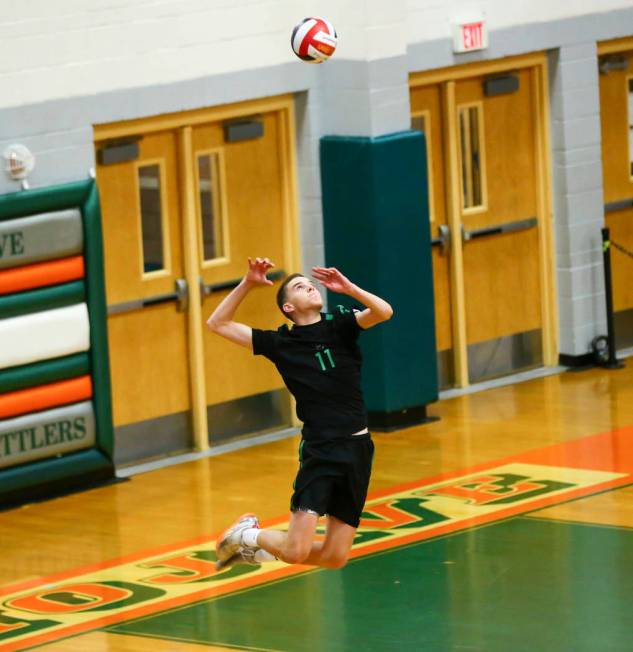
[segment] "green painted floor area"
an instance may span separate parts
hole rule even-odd
[[[397,651],[459,652],[632,652],[631,607],[633,603],[633,530],[522,518],[515,519],[355,560],[340,571],[318,571],[115,627],[108,631],[224,645],[289,652]]]

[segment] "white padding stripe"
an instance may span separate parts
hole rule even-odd
[[[88,311],[86,304],[82,304],[0,320],[0,369],[26,364],[88,350],[90,346],[90,331]]]

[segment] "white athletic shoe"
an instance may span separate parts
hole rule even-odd
[[[237,553],[241,546],[241,539],[243,531],[250,528],[259,528],[259,523],[257,518],[253,513],[248,513],[241,516],[218,537],[216,545],[216,555],[219,562],[224,562]]]
[[[259,548],[253,548],[245,546],[241,546],[236,553],[232,555],[229,559],[222,561],[217,561],[215,564],[216,571],[224,570],[238,564],[246,564],[256,566],[261,565],[255,559],[255,554]]]

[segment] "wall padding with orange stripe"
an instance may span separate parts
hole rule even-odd
[[[0,320],[0,369],[58,357],[89,350],[90,345],[90,327],[87,305],[83,303],[71,306]]]
[[[49,286],[78,280],[84,277],[84,261],[81,255],[56,260],[32,264],[0,271],[0,295],[29,290],[45,286]]]
[[[0,420],[14,417],[30,412],[34,412],[62,405],[83,401],[92,397],[92,382],[89,374],[75,378],[56,382],[7,393],[0,395]]]

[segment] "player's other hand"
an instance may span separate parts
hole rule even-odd
[[[249,256],[248,261],[248,266],[249,268],[245,278],[247,282],[254,284],[273,285],[272,281],[266,278],[266,275],[269,270],[276,266],[267,258],[261,258],[257,257],[253,261]]]
[[[337,269],[333,267],[328,268],[318,267],[312,267],[312,276],[330,291],[344,294],[349,292],[353,285],[350,280],[346,277]]]

